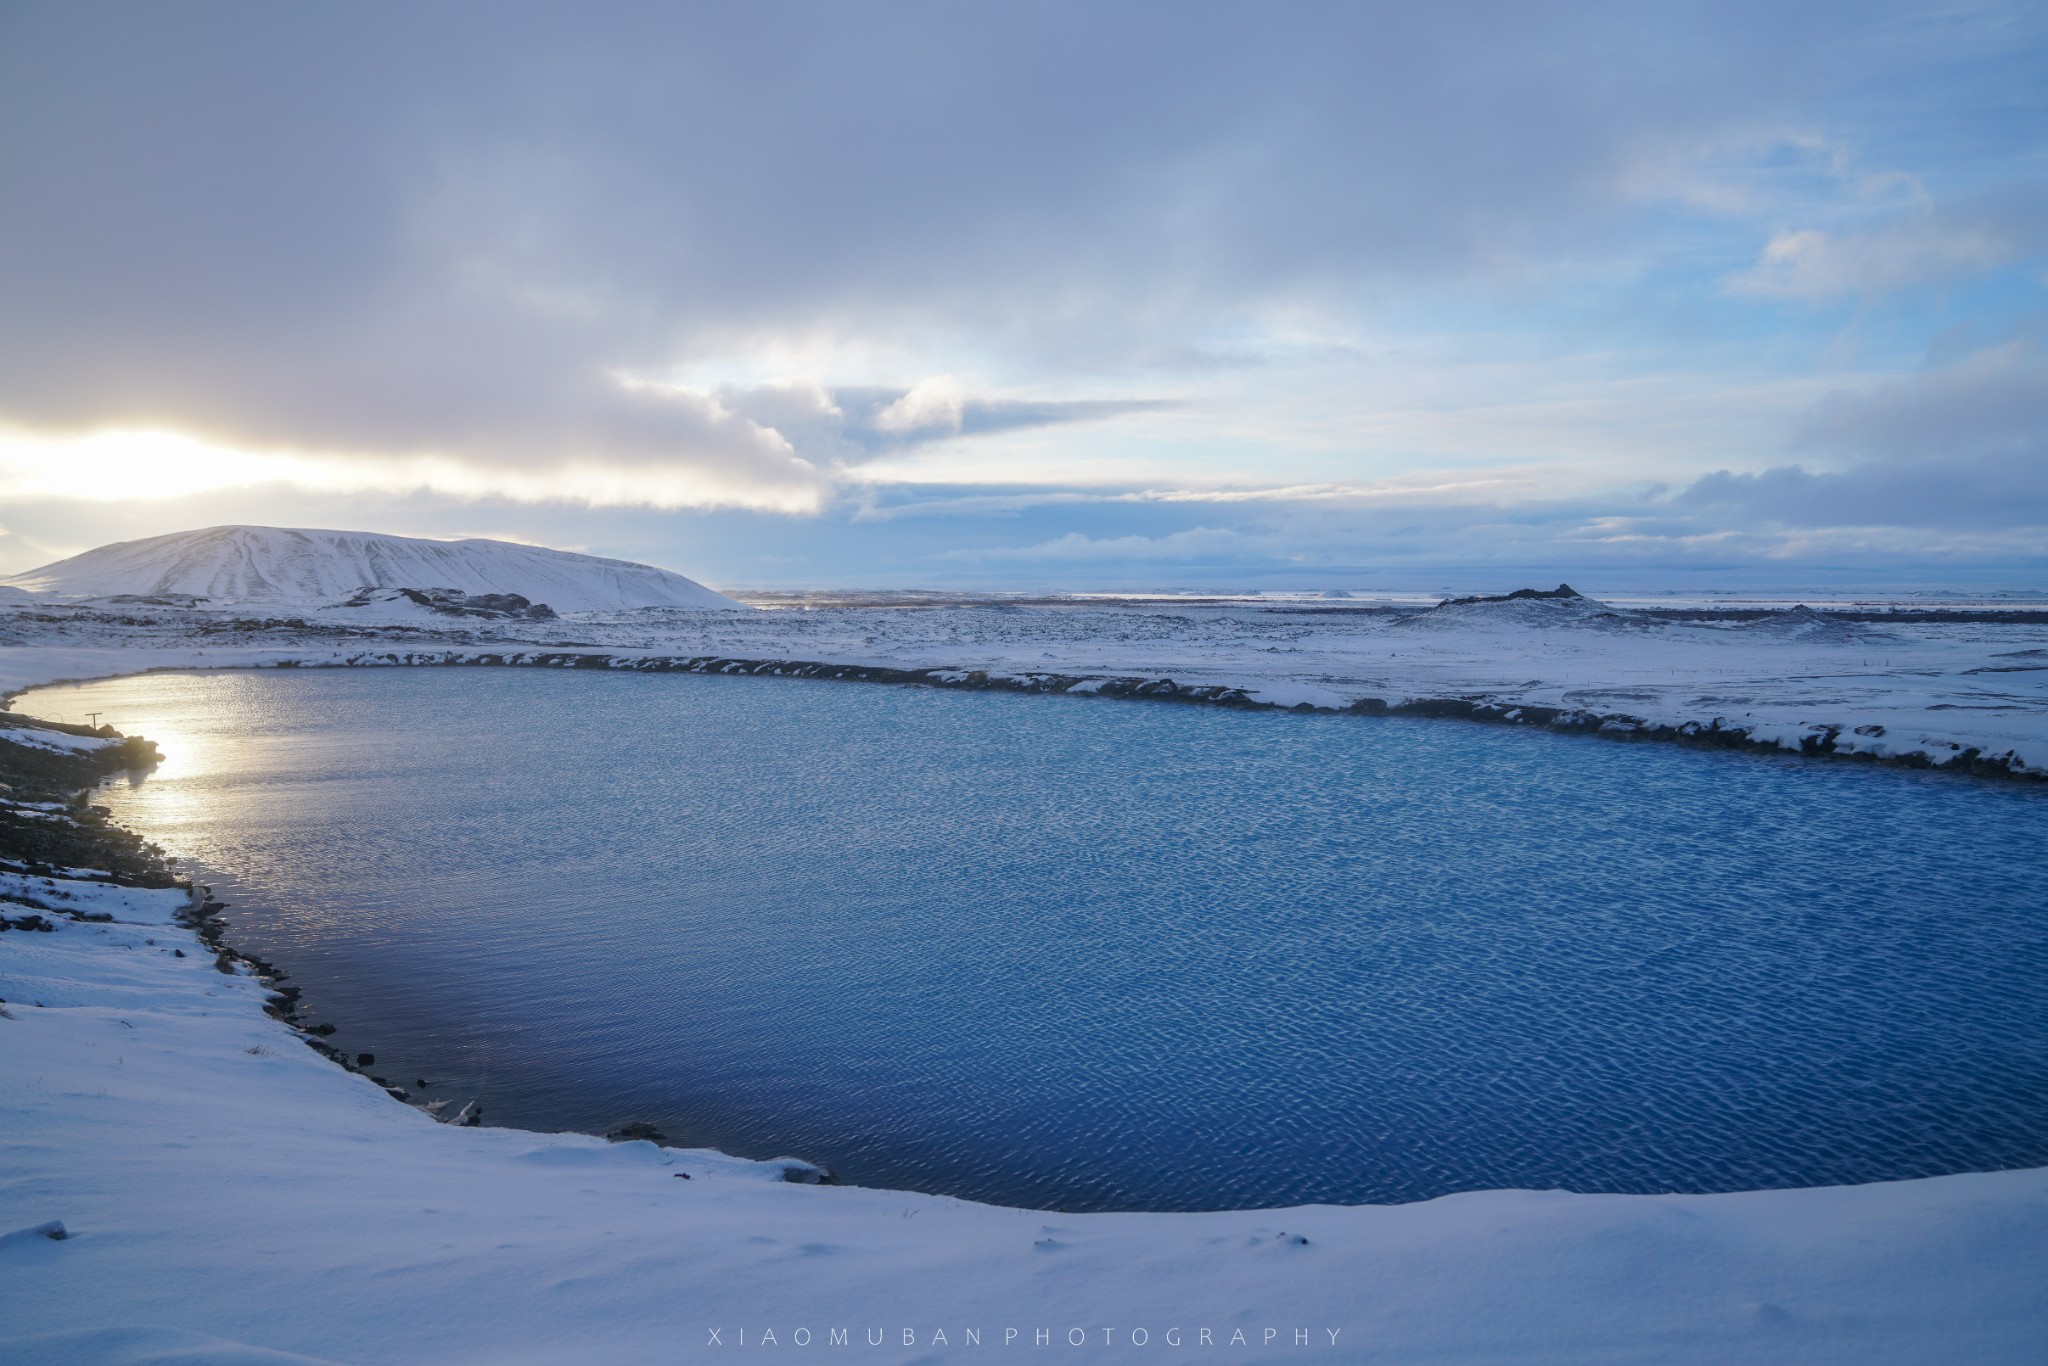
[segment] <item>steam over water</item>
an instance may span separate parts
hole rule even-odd
[[[1841,1183],[2048,1162],[2048,789],[1831,764],[1618,744],[1457,723],[1278,714],[781,680],[471,668],[158,676],[30,694],[21,709],[76,718],[89,710],[160,742],[169,759],[156,774],[103,796],[120,819],[192,859],[230,902],[233,941],[286,967],[339,1046],[376,1053],[374,1071],[429,1098],[482,1099],[487,1123],[599,1131],[648,1120],[677,1144],[813,1159],[851,1181],[1044,1207],[1175,1209],[1407,1199],[1491,1186],[1651,1192]]]

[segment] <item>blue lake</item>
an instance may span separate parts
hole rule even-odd
[[[163,675],[29,694],[22,710],[75,717],[90,709],[160,742],[169,759],[155,775],[107,790],[119,818],[193,861],[228,901],[234,941],[287,967],[338,1045],[377,1054],[374,1071],[430,1097],[481,1098],[487,1123],[600,1132],[647,1120],[676,1144],[813,1159],[848,1181],[1040,1207],[1178,1209],[1404,1200],[1490,1187],[1695,1191],[1852,1182],[2048,1162],[2048,789],[1838,764],[1633,745],[1454,722],[1231,712],[1165,705],[817,682],[495,669]]]

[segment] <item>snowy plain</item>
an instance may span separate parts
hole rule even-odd
[[[1304,1356],[1338,1361],[2026,1362],[2048,1334],[2048,1171],[2008,1171],[1847,1188],[1673,1197],[1494,1191],[1408,1205],[1197,1214],[1045,1215],[930,1196],[786,1182],[783,1165],[597,1138],[445,1125],[319,1056],[262,1008],[268,986],[242,969],[226,974],[175,917],[184,895],[16,873],[0,896],[47,908],[54,930],[0,934],[0,1077],[7,1163],[0,1185],[0,1359],[27,1361],[714,1361],[762,1350],[883,1361]],[[887,600],[747,610],[633,610],[534,621],[450,616],[416,604],[190,603],[0,597],[0,691],[156,669],[479,662],[760,671],[930,671],[929,682],[1327,707],[1438,699],[1593,717],[1612,734],[1719,721],[1761,743],[1939,762],[1972,751],[2023,777],[2048,773],[2048,628],[2029,612],[1867,620],[1791,611],[1691,619],[1558,599],[1437,609],[1283,602]]]
[[[1966,754],[2014,774],[2048,775],[2048,610],[1815,612],[1789,603],[1700,617],[1578,601],[1526,601],[1434,608],[1163,600],[1013,604],[997,599],[919,599],[875,605],[583,613],[548,622],[456,618],[412,603],[214,608],[102,601],[0,600],[0,691],[168,668],[491,662],[795,672],[794,665],[932,673],[928,683],[1182,697],[1225,691],[1250,704],[1328,708],[1454,706],[1513,721],[1524,708],[1616,735],[1703,726],[1789,750],[1811,749],[1940,765]]]
[[[1152,599],[953,597],[932,594],[769,596],[782,610],[752,610],[672,571],[520,544],[232,525],[106,546],[4,581],[23,592],[0,594],[0,697],[34,685],[169,668],[235,665],[503,662],[788,671],[791,665],[926,672],[929,683],[1215,700],[1284,707],[1379,709],[1443,704],[1503,720],[1550,719],[1615,735],[1704,728],[1777,747],[1945,765],[1966,754],[1978,769],[2048,775],[2048,602],[1927,600],[1832,603],[1826,612],[1791,603],[1612,604],[1566,592],[1500,600]],[[538,621],[478,596],[509,592],[563,616]]]

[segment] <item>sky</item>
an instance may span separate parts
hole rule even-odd
[[[170,5],[0,3],[0,574],[107,543],[228,522],[505,538],[653,562],[724,587],[1197,588],[1478,588],[1570,578],[1592,588],[2048,588],[2048,8],[2026,3],[1431,4],[955,3]]]

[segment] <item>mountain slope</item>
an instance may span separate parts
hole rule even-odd
[[[684,576],[642,564],[495,540],[440,541],[362,532],[229,525],[109,545],[3,580],[0,584],[69,597],[188,595],[222,603],[327,603],[346,598],[364,588],[453,589],[465,594],[518,594],[561,612],[604,611],[644,607],[733,608],[742,605]]]

